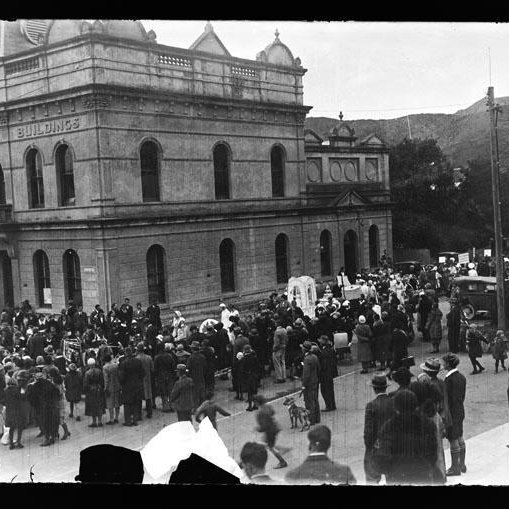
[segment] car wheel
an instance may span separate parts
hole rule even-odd
[[[466,318],[470,320],[471,319],[473,319],[475,315],[475,311],[474,307],[470,304],[469,304],[462,306],[462,310]]]

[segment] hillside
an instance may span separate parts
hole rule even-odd
[[[381,137],[390,145],[397,144],[409,135],[409,120],[412,137],[421,139],[434,138],[444,153],[451,161],[454,166],[466,166],[468,161],[476,159],[487,160],[490,156],[489,117],[487,112],[486,99],[481,99],[469,107],[452,114],[416,114],[398,118],[381,120],[363,119],[348,121],[360,139],[372,133],[376,134]],[[509,97],[496,98],[496,102],[502,106],[502,113],[499,118],[499,144],[501,168],[509,168]],[[329,131],[338,121],[338,119],[323,117],[307,117],[305,126],[326,138]]]

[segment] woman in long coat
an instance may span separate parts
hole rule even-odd
[[[358,339],[358,362],[362,362],[362,368],[361,373],[367,373],[370,365],[373,359],[372,348],[371,350],[372,334],[371,328],[366,323],[366,319],[362,314],[358,318],[358,324],[355,329],[354,332]]]
[[[242,390],[247,392],[248,408],[245,410],[250,411],[258,409],[253,403],[253,397],[257,394],[260,367],[256,353],[252,349],[250,345],[245,345],[243,351],[244,356],[240,363],[240,383]]]
[[[23,430],[28,426],[30,418],[30,404],[26,397],[27,387],[29,376],[28,371],[22,370],[17,373],[17,384],[15,379],[11,377],[9,385],[5,390],[4,394],[5,414],[5,426],[9,428],[9,448],[11,449],[24,447],[21,442]],[[14,432],[17,431],[17,439],[14,444]]]
[[[105,405],[109,412],[109,421],[105,424],[110,425],[118,423],[119,414],[121,402],[121,389],[118,366],[112,359],[111,354],[106,354],[104,357],[105,364],[103,368],[105,402]]]
[[[443,314],[438,306],[438,302],[434,301],[432,305],[432,308],[429,314],[425,327],[428,331],[433,348],[432,353],[439,353],[439,347],[442,337],[442,318]]]
[[[382,317],[376,320],[373,325],[374,349],[374,360],[380,363],[379,371],[385,369],[386,363],[389,359],[389,352],[388,352],[391,339],[391,333],[390,318],[388,312],[382,312]]]
[[[89,427],[102,427],[102,416],[105,412],[104,383],[104,378],[102,370],[96,366],[95,359],[91,358],[86,362],[90,369],[85,372],[83,386],[85,397],[85,415],[92,417],[92,424],[89,424]]]

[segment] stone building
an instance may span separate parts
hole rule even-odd
[[[146,306],[156,299],[164,312],[179,308],[189,317],[210,314],[222,300],[245,304],[259,299],[277,288],[283,288],[290,276],[308,275],[327,280],[345,264],[352,271],[376,261],[381,249],[391,250],[391,218],[389,206],[387,150],[375,137],[356,145],[343,132],[343,123],[326,144],[314,133],[304,133],[304,119],[311,108],[304,105],[302,79],[306,70],[277,36],[253,61],[232,57],[209,24],[189,49],[158,45],[154,31],[147,32],[139,21],[30,20],[0,23],[0,307],[28,299],[39,312],[59,312],[71,299],[89,311],[98,303],[107,308],[127,297]]]

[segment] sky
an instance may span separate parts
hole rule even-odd
[[[307,72],[304,76],[304,104],[313,107],[308,116],[337,117],[342,109],[345,120],[391,118],[420,113],[452,113],[465,108],[484,97],[490,84],[494,87],[496,97],[509,96],[509,23],[398,22],[294,21],[229,21],[211,20],[215,31],[232,56],[256,60],[256,54],[276,39],[274,33],[278,28],[280,39],[302,63]],[[141,20],[145,28],[156,32],[158,44],[187,48],[202,34],[207,20]]]

